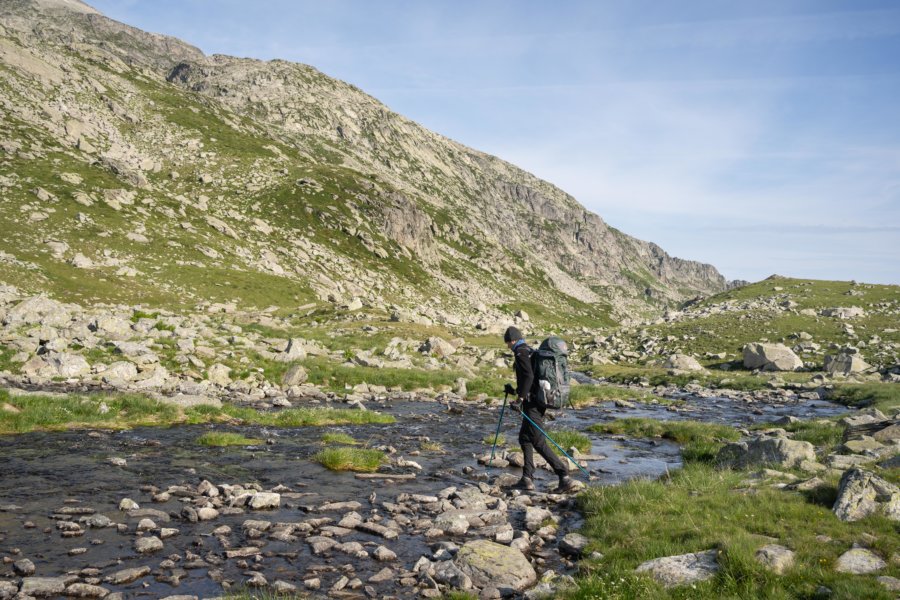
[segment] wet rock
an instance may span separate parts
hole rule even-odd
[[[468,542],[460,548],[454,562],[461,572],[468,576],[476,587],[482,588],[495,587],[501,590],[520,592],[534,584],[537,579],[537,575],[527,558],[519,551],[513,548],[485,540],[476,540]]]
[[[147,537],[141,537],[136,539],[134,543],[134,548],[136,552],[143,554],[150,553],[162,550],[163,546],[163,542],[158,538],[154,536],[149,536]]]
[[[537,507],[527,507],[525,514],[525,529],[533,533],[542,527],[544,521],[552,518],[552,514],[548,509]]]
[[[210,507],[203,507],[197,510],[197,514],[199,521],[207,521],[216,519],[219,515],[219,511],[214,508]]]
[[[456,589],[467,590],[473,588],[472,579],[465,573],[452,561],[448,560],[437,563],[434,567],[432,576],[436,582],[449,585]]]
[[[276,509],[280,507],[280,494],[274,493],[259,492],[251,496],[248,501],[249,508],[253,510],[257,510]]]
[[[36,569],[34,563],[29,559],[25,558],[14,562],[13,565],[13,569],[16,574],[20,576],[30,576],[34,574]]]
[[[320,578],[316,577],[315,578],[311,578],[303,581],[304,587],[309,590],[319,590],[321,587],[321,582]]]
[[[157,524],[150,519],[146,518],[140,520],[135,531],[142,532],[153,530],[157,528]]]
[[[129,568],[118,571],[105,578],[104,581],[114,585],[123,585],[132,582],[151,573],[151,569],[145,565],[141,567]]]
[[[375,574],[370,577],[368,581],[372,583],[381,583],[395,580],[395,574],[393,570],[387,567],[385,567]]]
[[[783,431],[777,430],[775,432],[762,434],[746,440],[728,444],[721,449],[717,456],[717,462],[720,466],[738,469],[764,465],[771,465],[789,468],[798,467],[805,461],[815,462],[816,458],[814,446],[810,442],[792,440],[786,437]]]
[[[715,576],[719,569],[717,559],[718,553],[715,549],[709,551],[659,558],[643,563],[636,568],[636,572],[649,572],[656,581],[667,588],[675,587],[709,579]]]
[[[119,506],[119,510],[124,511],[128,511],[138,509],[139,505],[134,501],[128,498],[125,498],[120,501]]]
[[[762,547],[755,553],[755,559],[768,569],[773,572],[780,575],[793,566],[795,559],[795,555],[793,551],[783,546],[775,544],[770,544]]]
[[[893,521],[900,521],[900,487],[893,484],[867,471],[857,468],[852,468],[844,473],[840,482],[837,499],[832,510],[841,521],[856,521],[873,514],[882,514]]]
[[[272,585],[272,589],[279,594],[292,594],[296,592],[298,588],[294,585],[288,582],[281,580],[276,580]]]
[[[11,582],[4,581],[0,580],[0,600],[11,600],[18,593],[19,587],[18,585]]]
[[[373,553],[373,557],[377,560],[382,562],[386,562],[393,561],[397,559],[396,553],[389,549],[384,546],[378,546]]]
[[[73,583],[66,588],[65,593],[66,596],[81,598],[104,598],[109,594],[109,590],[101,586],[84,583]]]
[[[576,558],[580,558],[583,554],[585,549],[588,544],[588,538],[581,534],[573,532],[564,536],[559,543],[559,550],[562,555]]]
[[[153,519],[158,522],[168,523],[171,519],[168,513],[155,509],[141,509],[139,508],[127,511],[128,516],[132,518],[138,518],[138,519],[146,517]]]
[[[876,572],[886,567],[886,562],[876,554],[865,548],[853,548],[840,556],[836,563],[835,569],[837,572],[855,574],[867,574]]]
[[[65,592],[67,584],[72,583],[78,579],[74,577],[25,577],[22,581],[20,592],[26,596],[43,597],[53,597],[61,595]]]

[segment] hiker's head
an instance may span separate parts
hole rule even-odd
[[[519,329],[513,326],[509,326],[506,330],[504,334],[504,342],[510,347],[516,343],[519,340],[523,339],[523,335]]]

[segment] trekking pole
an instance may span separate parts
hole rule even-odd
[[[505,409],[507,403],[508,393],[505,393],[503,405],[502,405],[494,440],[492,448],[491,457],[489,461],[489,466],[492,466],[492,463],[494,456],[499,434],[500,429]]]
[[[545,431],[526,415],[524,411],[520,410],[520,414],[527,420],[558,449],[573,463],[583,472],[588,479],[590,479],[589,473],[551,438]]]

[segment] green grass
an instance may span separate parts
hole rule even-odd
[[[82,428],[125,429],[141,426],[167,425],[177,420],[180,415],[178,408],[146,397],[132,394],[118,395],[70,395],[60,398],[36,394],[32,395],[11,397],[6,390],[0,390],[0,404],[12,405],[18,412],[0,409],[0,434],[24,433],[37,430],[52,431]]]
[[[494,446],[493,445],[495,442],[495,434],[489,434],[484,437],[482,441],[485,444]],[[505,446],[507,442],[506,436],[501,433],[497,437],[496,442],[497,446]]]
[[[385,462],[385,453],[379,450],[339,446],[326,448],[314,455],[313,460],[321,464],[326,468],[333,471],[374,472]]]
[[[815,421],[802,421],[781,425],[774,425],[770,423],[753,425],[750,429],[755,430],[769,429],[776,426],[792,433],[791,438],[798,441],[806,441],[818,447],[830,448],[838,445],[841,441],[844,430],[834,419],[822,419]]]
[[[355,445],[360,443],[348,434],[331,432],[323,434],[321,441],[324,444]]]
[[[223,432],[207,432],[197,438],[196,443],[200,445],[207,446],[223,447],[228,446],[237,446],[258,445],[263,443],[263,440],[253,438],[249,438],[237,433]]]
[[[177,406],[134,394],[99,394],[83,395],[73,394],[62,397],[52,397],[40,394],[11,397],[7,391],[0,389],[0,406],[7,405],[14,410],[0,409],[0,434],[15,434],[38,430],[51,431],[86,428],[125,429],[142,426],[169,426],[181,423],[198,424],[213,422],[281,427],[293,427],[362,424],[386,424],[395,422],[395,417],[372,411],[324,408],[299,408],[268,412],[263,412],[248,408],[225,405],[221,408],[210,406],[197,406],[182,410]]]
[[[833,569],[837,557],[868,534],[873,536],[872,549],[887,559],[900,550],[896,524],[882,517],[872,517],[856,523],[842,523],[829,510],[834,497],[828,494],[809,495],[763,487],[750,494],[742,492],[743,472],[717,471],[713,466],[695,462],[659,481],[636,480],[616,486],[592,487],[577,497],[587,522],[582,532],[590,538],[590,547],[605,554],[602,560],[583,563],[585,576],[578,579],[576,589],[559,596],[570,600],[596,598],[661,598],[706,599],[735,598],[814,598],[816,588],[823,584],[834,592],[833,598],[894,598],[873,577],[838,574]],[[720,573],[710,581],[667,591],[632,570],[642,562],[659,557],[714,549],[719,550]],[[770,542],[765,535],[796,551],[796,567],[782,576],[769,573],[753,559],[756,549]],[[894,564],[880,574],[900,576],[900,565]],[[827,482],[832,495],[835,491],[836,480]],[[828,543],[817,540],[816,535],[828,536]]]
[[[705,423],[693,421],[663,421],[647,418],[626,418],[593,425],[588,428],[592,432],[633,437],[650,438],[658,437],[676,442],[682,446],[682,455],[685,462],[711,462],[720,448],[725,442],[738,440],[741,434],[732,427],[725,425]]]
[[[894,383],[878,382],[860,384],[835,384],[834,389],[829,392],[828,399],[854,408],[871,407],[876,408],[887,414],[893,409],[900,407],[900,385]]]
[[[580,432],[568,429],[548,429],[547,434],[561,447],[567,452],[574,446],[580,453],[589,453],[591,448],[591,442],[588,436]],[[562,454],[556,446],[550,444],[551,449],[558,455]]]

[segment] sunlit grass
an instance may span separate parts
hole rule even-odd
[[[313,460],[319,463],[329,470],[336,471],[373,472],[377,470],[379,466],[385,462],[385,453],[379,450],[340,446],[326,448],[314,455]]]
[[[197,438],[196,443],[200,445],[220,447],[229,446],[237,446],[258,445],[263,443],[263,440],[253,438],[249,438],[237,433],[225,432],[207,432]]]

